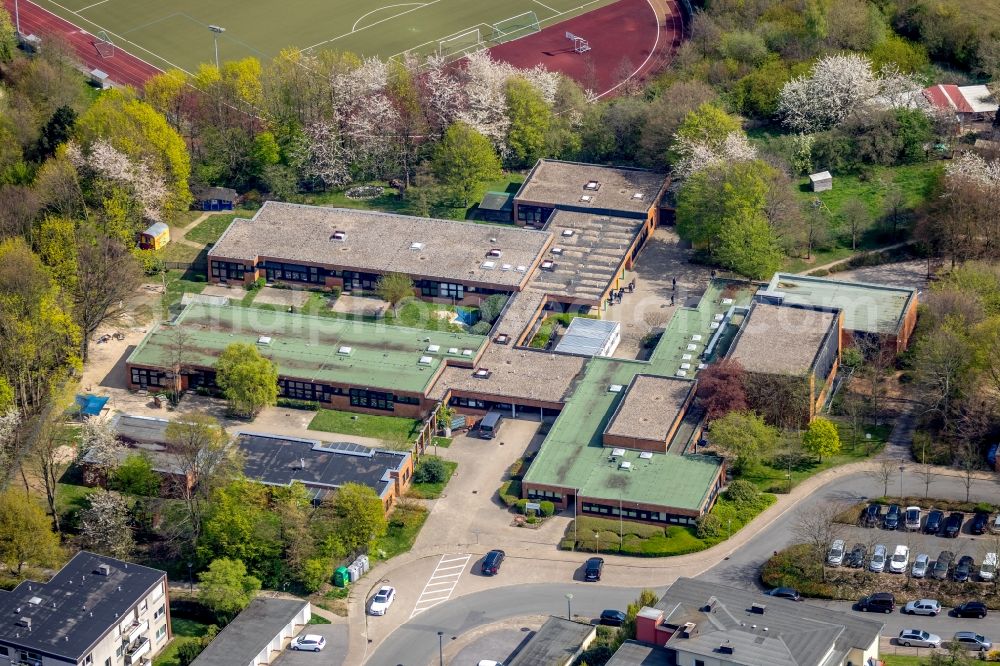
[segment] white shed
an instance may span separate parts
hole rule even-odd
[[[94,69],[89,72],[89,75],[91,84],[103,90],[111,87],[111,82],[107,73],[99,69]]]
[[[829,170],[812,174],[809,177],[811,183],[812,191],[815,192],[827,191],[832,189],[832,176]]]

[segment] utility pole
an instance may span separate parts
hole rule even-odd
[[[213,38],[215,54],[215,63],[218,70],[220,66],[218,44],[218,35],[225,32],[225,28],[221,27],[217,25],[208,25],[209,30],[213,32]]]

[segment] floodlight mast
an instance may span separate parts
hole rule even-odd
[[[215,56],[215,62],[217,69],[220,67],[219,55],[218,46],[218,35],[225,32],[225,28],[217,25],[208,25],[209,30],[213,32],[213,37]]]

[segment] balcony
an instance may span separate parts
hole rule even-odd
[[[127,637],[127,643],[133,643],[139,636],[147,631],[149,626],[148,621],[140,621],[136,620],[128,628],[125,634]]]
[[[151,648],[151,644],[149,638],[145,636],[140,636],[137,640],[128,647],[125,653],[125,663],[130,666],[139,664],[142,656],[150,652]]]

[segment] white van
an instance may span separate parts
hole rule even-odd
[[[890,560],[889,565],[889,571],[893,573],[904,573],[909,565],[909,548],[904,545],[897,545],[895,551]]]
[[[985,555],[978,572],[980,580],[985,581],[993,581],[996,575],[998,560],[998,555],[994,552],[990,552]]]

